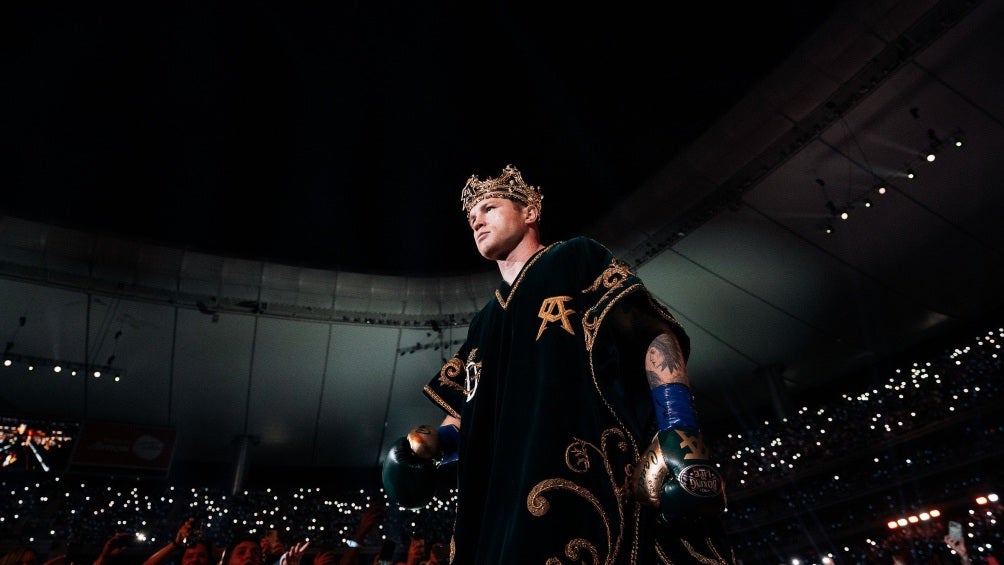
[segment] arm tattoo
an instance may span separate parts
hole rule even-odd
[[[651,388],[668,383],[677,382],[689,385],[689,378],[687,374],[686,367],[682,352],[677,341],[673,335],[668,333],[663,333],[656,337],[650,344],[646,354],[645,367],[647,379]]]

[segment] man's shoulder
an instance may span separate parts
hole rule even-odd
[[[603,245],[597,240],[589,236],[583,235],[577,235],[565,240],[566,244],[578,245],[601,246]]]
[[[607,253],[608,249],[598,241],[588,236],[581,235],[570,238],[566,240],[560,241],[552,246],[552,251],[559,252],[570,252],[599,251]]]
[[[566,240],[560,241],[549,247],[548,254],[556,261],[562,261],[573,260],[577,262],[583,262],[583,266],[588,265],[605,265],[614,257],[608,248],[598,241],[588,236],[576,236]]]

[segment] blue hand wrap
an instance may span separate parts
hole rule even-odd
[[[659,430],[666,430],[672,428],[690,429],[694,430],[698,428],[696,412],[693,406],[689,387],[681,383],[667,383],[651,389],[651,393],[655,409]]]
[[[459,429],[453,425],[445,425],[437,428],[440,451],[444,454],[439,463],[441,465],[457,460],[459,453]]]

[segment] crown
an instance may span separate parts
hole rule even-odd
[[[540,187],[534,187],[526,184],[523,180],[519,171],[510,164],[506,166],[501,175],[496,180],[489,177],[482,181],[475,175],[471,175],[462,191],[461,198],[463,212],[468,213],[479,202],[488,198],[506,198],[537,207],[539,214],[541,210],[543,196]]]

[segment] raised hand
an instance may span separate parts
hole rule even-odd
[[[302,542],[295,543],[279,558],[280,565],[299,565],[304,553],[310,542],[308,539]]]

